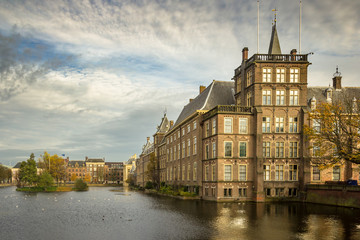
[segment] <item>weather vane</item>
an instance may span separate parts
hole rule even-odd
[[[274,13],[274,17],[273,24],[277,25],[276,24],[277,18],[276,20],[277,15],[276,17],[278,9],[274,8],[276,9],[272,9],[272,10]]]

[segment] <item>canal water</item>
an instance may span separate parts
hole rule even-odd
[[[360,240],[360,210],[356,209],[297,203],[265,204],[247,203],[218,203],[202,201],[186,201],[134,192],[121,188],[94,187],[86,192],[42,193],[32,194],[15,191],[15,187],[0,188],[0,239],[9,239],[13,240],[26,239],[36,240],[89,239],[105,240],[110,239],[241,239],[249,240],[298,239],[320,240],[341,239]]]

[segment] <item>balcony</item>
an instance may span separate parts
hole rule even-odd
[[[235,114],[233,113],[239,114],[243,113],[250,114],[252,113],[252,109],[251,107],[247,107],[235,105],[218,105],[204,114],[204,120],[210,118],[215,115],[220,113],[223,114]]]
[[[247,65],[253,62],[279,62],[277,63],[284,62],[307,62],[308,60],[307,56],[309,55],[307,54],[294,54],[296,55],[288,54],[254,54],[252,57],[245,61]],[[236,69],[235,70],[235,75],[236,75],[240,72],[241,66]]]

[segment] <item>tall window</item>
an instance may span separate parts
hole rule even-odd
[[[213,135],[216,134],[216,119],[213,119],[212,124],[212,133]]]
[[[193,153],[194,155],[197,154],[197,139],[195,136],[193,139]]]
[[[239,157],[246,157],[247,155],[247,142],[240,142],[239,145],[240,145],[239,152]]]
[[[216,158],[216,142],[213,142],[212,145],[212,158]]]
[[[186,157],[185,156],[185,141],[183,141],[182,144],[182,158]]]
[[[211,136],[210,135],[210,125],[209,124],[211,123],[207,122],[206,121],[206,125],[204,126],[206,126],[205,137]]]
[[[185,181],[185,164],[183,164],[182,171],[182,180]]]
[[[298,118],[296,117],[290,117],[289,120],[289,131],[290,133],[294,133],[298,132]]]
[[[196,181],[197,179],[197,162],[194,162],[193,167],[193,181]]]
[[[209,146],[210,145],[206,144],[205,149],[205,159],[209,159]]]
[[[185,133],[185,128],[182,128],[182,134],[184,137]]]
[[[280,181],[285,180],[283,179],[284,173],[284,166],[282,165],[276,165],[275,172],[275,180]]]
[[[263,68],[263,82],[271,82],[271,68]]]
[[[215,181],[216,177],[216,165],[213,165],[212,168],[212,181]]]
[[[246,173],[246,165],[239,165],[239,181],[246,181],[247,178]]]
[[[321,125],[320,120],[314,119],[313,120],[313,127],[314,131],[319,133],[321,129]]]
[[[225,165],[224,168],[224,180],[227,181],[231,181],[232,179],[232,165]]]
[[[190,156],[190,154],[191,142],[189,138],[188,140],[187,143],[188,141],[187,155],[188,156]]]
[[[271,90],[263,90],[262,93],[263,94],[262,99],[263,100],[262,103],[264,105],[271,105]]]
[[[285,82],[285,68],[277,68],[276,71],[276,82],[281,82],[281,83]]]
[[[284,117],[276,117],[275,128],[277,133],[283,133],[284,131]]]
[[[290,103],[288,104],[293,105],[298,105],[299,103],[299,98],[298,94],[299,94],[298,90],[290,90]]]
[[[265,165],[263,166],[264,170],[264,179],[265,181],[269,181],[270,179],[270,165]]]
[[[252,96],[251,92],[248,92],[247,95],[247,106],[250,107],[251,105],[251,100]]]
[[[291,83],[295,82],[299,82],[299,69],[297,68],[290,68],[290,81]]]
[[[180,151],[181,153],[180,146],[180,142],[178,145],[178,159],[180,159]],[[180,167],[179,170],[180,172]]]
[[[247,134],[248,132],[248,119],[246,118],[240,118],[239,121],[239,133],[242,134]]]
[[[262,120],[262,132],[265,133],[267,132],[268,134],[270,131],[270,117],[263,117]]]
[[[187,170],[187,180],[190,181],[190,173],[191,169],[191,165],[189,162]]]
[[[333,169],[333,181],[339,181],[340,179],[340,167],[338,166],[334,166]]]
[[[269,158],[270,156],[270,142],[263,142],[263,157],[265,157]]]
[[[174,149],[170,148],[170,161],[172,161],[173,155],[173,150]]]
[[[167,148],[167,163],[170,159],[169,148],[168,150]]]
[[[247,86],[251,86],[250,85],[252,82],[252,70],[249,70],[247,73]]]
[[[290,155],[289,157],[297,158],[298,156],[298,142],[290,142],[289,145],[289,151]]]
[[[224,133],[232,133],[232,118],[224,118]]]
[[[205,181],[208,181],[209,179],[209,166],[205,166]]]
[[[285,157],[284,156],[284,142],[276,142],[276,157],[279,158]]]
[[[320,149],[319,145],[315,144],[313,146],[312,156],[315,157],[319,157],[320,155]]]
[[[289,180],[292,181],[296,181],[297,179],[298,168],[297,165],[289,165]]]
[[[313,166],[312,169],[313,169],[312,174],[312,180],[315,181],[320,181],[320,170],[317,166]]]
[[[197,122],[195,120],[193,123],[193,129],[195,130],[197,127]]]
[[[174,155],[173,160],[176,160],[177,154],[176,153],[176,149],[177,149],[175,144],[174,149]]]
[[[276,105],[285,105],[285,91],[283,90],[276,90]]]
[[[191,129],[190,124],[188,124],[187,127],[187,132],[189,133]]]
[[[224,142],[225,148],[225,157],[232,157],[232,142]]]

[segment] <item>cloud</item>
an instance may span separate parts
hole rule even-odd
[[[241,64],[241,48],[249,47],[251,55],[256,52],[257,16],[256,1],[245,0],[141,1],[126,0],[122,1],[78,1],[9,0],[0,2],[0,108],[0,130],[2,134],[1,147],[5,151],[3,156],[23,156],[34,151],[41,152],[45,150],[55,153],[68,153],[74,158],[83,159],[84,155],[106,157],[110,160],[124,160],[134,153],[138,153],[147,136],[151,136],[162,117],[163,111],[167,107],[169,118],[175,120],[188,99],[196,97],[199,85],[209,85],[213,79],[230,80],[233,75],[233,70]],[[309,85],[328,85],[337,64],[344,77],[344,85],[356,85],[357,79],[356,64],[359,60],[360,30],[357,26],[360,21],[360,2],[351,0],[339,1],[334,0],[318,1],[303,1],[302,53],[315,52],[309,59],[314,64],[309,67]],[[260,53],[267,53],[274,7],[278,8],[278,32],[283,53],[289,53],[291,49],[298,48],[298,1],[272,0],[260,2]],[[17,151],[22,154],[13,155]]]

